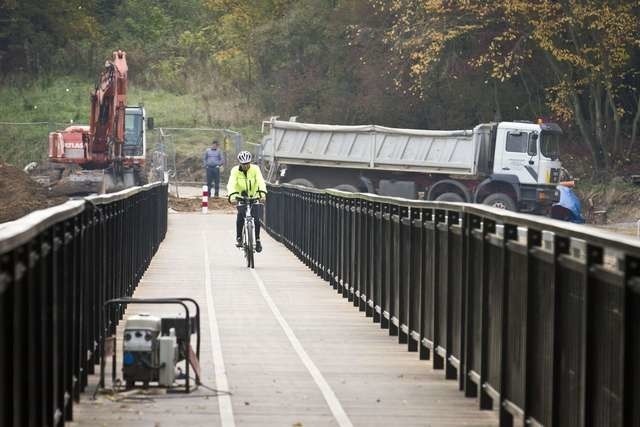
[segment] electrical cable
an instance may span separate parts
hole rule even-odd
[[[140,403],[147,402],[152,403],[157,399],[168,399],[205,398],[222,396],[223,395],[231,396],[234,394],[229,391],[220,390],[210,387],[203,383],[201,383],[196,385],[212,392],[207,394],[172,394],[148,396],[141,396],[137,395],[127,396],[118,396],[119,394],[130,390],[124,390],[118,391],[115,387],[111,390],[115,395],[114,401],[118,402],[127,401],[134,401]],[[92,400],[96,400],[96,397],[99,387],[96,387]],[[196,377],[189,377],[194,381],[196,381]],[[103,390],[107,391],[110,389],[105,389]]]

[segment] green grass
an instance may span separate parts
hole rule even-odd
[[[34,125],[14,125],[0,124],[0,157],[8,162],[21,166],[31,161],[40,160],[46,157],[48,133],[71,122],[84,122],[89,113],[87,108],[79,108],[83,103],[88,106],[88,85],[83,86],[73,79],[62,78],[53,85],[45,85],[40,81],[24,87],[0,87],[0,122],[24,123],[41,122],[47,123]]]
[[[87,124],[90,111],[90,94],[95,82],[75,77],[63,77],[48,81],[36,81],[28,85],[19,87],[0,87],[0,122],[21,123],[47,122],[43,124],[22,125],[0,124],[0,158],[21,167],[31,161],[39,161],[46,158],[48,133],[65,127],[72,123]],[[213,128],[228,128],[241,133],[245,140],[256,143],[261,141],[259,115],[229,99],[209,100],[205,103],[202,94],[176,94],[161,90],[152,90],[129,85],[127,105],[144,105],[148,115],[154,118],[156,130],[148,134],[148,145],[152,146],[159,138],[159,128],[179,127],[184,128],[202,127]],[[187,131],[167,131],[173,134],[172,139],[178,158],[199,158],[214,137],[222,140],[224,135],[218,132],[185,130]]]
[[[25,87],[0,87],[0,113],[1,121],[24,122],[45,122],[68,123],[72,120],[76,122],[87,122],[89,113],[89,95],[92,84],[88,82],[82,82],[76,79],[68,78],[61,78],[49,86],[42,82],[35,82]]]

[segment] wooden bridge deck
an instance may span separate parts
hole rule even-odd
[[[75,408],[75,425],[170,426],[174,425],[277,426],[356,425],[495,426],[498,420],[494,412],[478,410],[476,400],[464,398],[454,381],[445,381],[443,371],[432,371],[431,362],[418,360],[417,353],[410,353],[384,330],[344,300],[286,249],[263,232],[264,252],[257,255],[255,272],[244,267],[242,255],[233,245],[235,215],[170,214],[168,234],[133,297],[193,297],[200,303],[202,311],[202,382],[212,389],[229,390],[231,395],[214,393],[203,386],[192,395],[133,396],[129,399],[100,394],[97,400],[90,400],[91,386]],[[167,308],[131,306],[129,312],[166,312]]]

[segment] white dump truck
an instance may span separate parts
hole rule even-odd
[[[508,122],[480,124],[469,130],[423,130],[390,128],[372,125],[360,126],[341,126],[273,120],[264,123],[270,128],[262,143],[261,156],[268,181],[295,184],[319,188],[335,188],[347,191],[358,191],[383,195],[441,201],[482,203],[515,211],[544,213],[559,196],[556,187],[560,179],[561,165],[558,155],[562,130],[554,123]]]

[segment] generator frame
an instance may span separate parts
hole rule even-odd
[[[109,327],[108,308],[118,304],[125,307],[129,304],[170,304],[179,305],[183,307],[185,311],[185,324],[182,337],[176,330],[176,335],[178,338],[178,352],[185,355],[185,381],[184,390],[175,390],[176,392],[181,391],[187,393],[191,393],[190,378],[190,363],[192,362],[189,357],[192,353],[190,345],[190,338],[192,334],[192,320],[187,302],[193,303],[195,307],[195,319],[196,349],[195,356],[199,367],[201,338],[200,329],[200,308],[197,302],[192,298],[178,298],[119,298],[106,301],[103,306],[103,316],[104,322],[100,345],[100,377],[98,388],[105,388],[105,367],[106,363],[105,356],[105,343],[106,339],[109,334]],[[117,335],[114,330],[113,336],[109,338],[113,340],[112,359],[112,383],[116,384],[116,378],[117,350],[116,346],[117,340]],[[195,381],[197,386],[201,384],[199,369],[194,369],[196,372]]]

